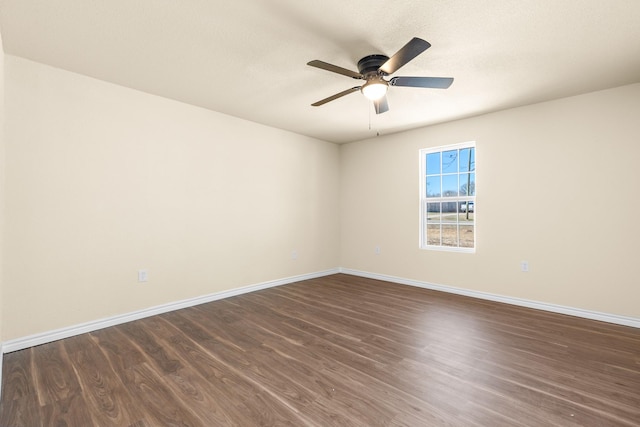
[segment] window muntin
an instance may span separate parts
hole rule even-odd
[[[420,216],[421,220],[420,233],[420,247],[426,249],[434,249],[470,252],[475,252],[475,210],[476,180],[475,141],[467,143],[420,150]]]

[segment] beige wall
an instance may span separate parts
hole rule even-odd
[[[640,237],[638,184],[640,180],[640,115],[640,83],[609,90],[528,106],[341,146],[341,267],[501,295],[626,316],[640,317],[640,289],[637,269]],[[418,250],[418,149],[463,142],[477,141],[477,250],[474,254]],[[520,272],[520,260],[530,262],[530,273]],[[376,245],[382,247],[380,256],[373,253]]]
[[[4,312],[4,341],[180,300],[267,281],[336,268],[339,264],[338,169],[339,146],[208,111],[6,55],[6,202]],[[137,269],[149,269],[149,283],[137,284]],[[298,251],[298,260],[292,260],[291,251]]]

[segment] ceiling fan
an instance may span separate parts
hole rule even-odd
[[[309,61],[307,65],[333,72],[357,79],[365,80],[364,85],[351,88],[311,104],[313,106],[319,106],[359,90],[374,103],[376,114],[380,114],[389,110],[386,94],[388,86],[396,86],[447,89],[453,82],[454,78],[432,77],[394,77],[386,81],[384,77],[392,74],[412,60],[431,46],[427,41],[415,37],[390,58],[385,55],[375,54],[366,56],[358,61],[358,72],[347,69],[318,60]]]

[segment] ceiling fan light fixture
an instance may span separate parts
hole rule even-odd
[[[388,83],[380,77],[368,80],[361,88],[363,95],[372,101],[378,100],[385,96],[388,88]]]

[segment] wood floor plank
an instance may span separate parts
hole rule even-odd
[[[50,405],[61,400],[66,400],[71,397],[80,393],[80,386],[71,363],[60,340],[55,342],[46,344],[31,349],[32,353],[32,365],[34,369],[39,401],[41,406]]]
[[[240,374],[256,387],[263,400],[273,407],[282,407],[280,412],[292,412],[291,417],[295,417],[301,408],[315,399],[314,395],[307,389],[288,379],[287,373],[274,370],[268,360],[257,362],[255,356],[261,354],[259,348],[252,345],[249,352],[235,345],[226,345],[227,339],[223,341],[213,340],[206,340],[199,343],[202,347],[208,350],[213,357],[224,365],[223,369],[236,374]],[[199,316],[193,310],[177,312],[176,316],[189,316],[189,321],[204,329],[218,325],[206,318]]]
[[[131,395],[135,395],[140,401],[153,421],[155,425],[170,426],[197,426],[206,425],[193,414],[190,408],[186,407],[181,401],[177,400],[172,392],[166,384],[164,378],[145,363],[131,367],[128,371],[125,385],[128,389]]]
[[[84,397],[72,363],[61,341],[57,341],[29,349],[32,354],[31,367],[34,371],[34,377],[40,409],[42,419],[47,420],[46,425],[64,426],[69,425],[92,425],[94,422]]]
[[[232,423],[232,417],[219,402],[228,396],[228,391],[219,387],[198,373],[186,368],[189,358],[183,358],[179,351],[173,347],[170,339],[166,340],[162,338],[173,334],[169,324],[163,321],[161,317],[157,317],[140,322],[140,328],[131,337],[135,339],[138,344],[142,344],[144,351],[153,361],[159,370],[165,370],[164,375],[167,380],[167,384],[177,398],[181,399],[200,419],[201,425],[227,425]],[[242,396],[246,398],[254,398],[259,392],[252,391],[249,395]],[[168,358],[171,362],[171,370],[164,368]],[[267,413],[272,413],[278,405],[273,403]],[[272,399],[263,399],[265,403],[270,403]]]
[[[43,406],[41,409],[41,414],[43,422],[43,426],[88,426],[97,425],[92,416],[92,411],[81,393],[75,393],[59,399]]]
[[[217,403],[221,406],[222,413],[226,414],[237,415],[236,407],[242,407],[242,403],[239,401],[242,396],[251,396],[258,393],[259,389],[227,369],[225,365],[220,362],[210,354],[207,350],[197,343],[193,341],[187,336],[177,331],[178,332],[166,339],[173,350],[180,359],[193,368],[193,372],[206,381],[206,389],[217,397],[223,396],[226,391],[232,398],[228,401],[224,399],[218,399]]]
[[[92,415],[96,423],[101,426],[129,426],[144,416],[132,402],[129,394],[125,391],[124,386],[111,366],[95,340],[88,334],[84,334],[67,339],[62,342],[72,363],[83,390],[83,396],[88,405],[93,408]]]
[[[167,389],[163,386],[161,376],[146,365],[146,359],[138,347],[131,342],[116,326],[91,333],[92,338],[98,342],[102,351],[110,365],[117,375],[117,379],[121,382],[125,391],[129,395],[132,405],[141,412],[141,418],[132,424],[169,425],[179,425],[183,422],[192,422],[184,425],[196,425],[187,410],[180,405],[176,405]]]
[[[528,427],[549,426],[640,427],[640,330],[632,328],[374,280],[339,274],[250,293],[113,327],[5,355],[3,370],[3,392],[0,404],[0,426],[23,427],[46,426],[125,426],[129,427],[238,425],[343,426],[519,426]]]
[[[218,394],[227,405],[225,412],[234,412],[237,420],[237,411],[251,418],[242,424],[251,425],[266,415],[271,419],[276,416],[275,425],[314,425],[295,409],[311,398],[305,389],[289,381],[283,381],[283,373],[274,371],[269,362],[256,363],[249,361],[248,353],[238,345],[233,345],[225,338],[217,337],[215,332],[208,330],[207,326],[211,326],[205,315],[204,319],[196,310],[181,310],[168,316],[172,324],[187,336],[198,340],[198,347],[206,352],[206,365],[202,360],[195,362],[205,372],[210,372],[207,376],[211,384],[218,389]],[[238,343],[246,342],[246,335]],[[278,388],[278,393],[273,393],[274,388]],[[235,402],[231,408],[227,403]],[[204,325],[200,325],[199,321],[204,321]],[[181,339],[177,335],[174,339]],[[286,414],[285,418],[280,416]],[[202,338],[208,335],[207,339]]]
[[[0,402],[0,426],[38,426],[42,417],[38,400],[33,369],[31,367],[32,351],[28,349],[21,352],[11,353],[4,355],[3,366],[2,402]]]

